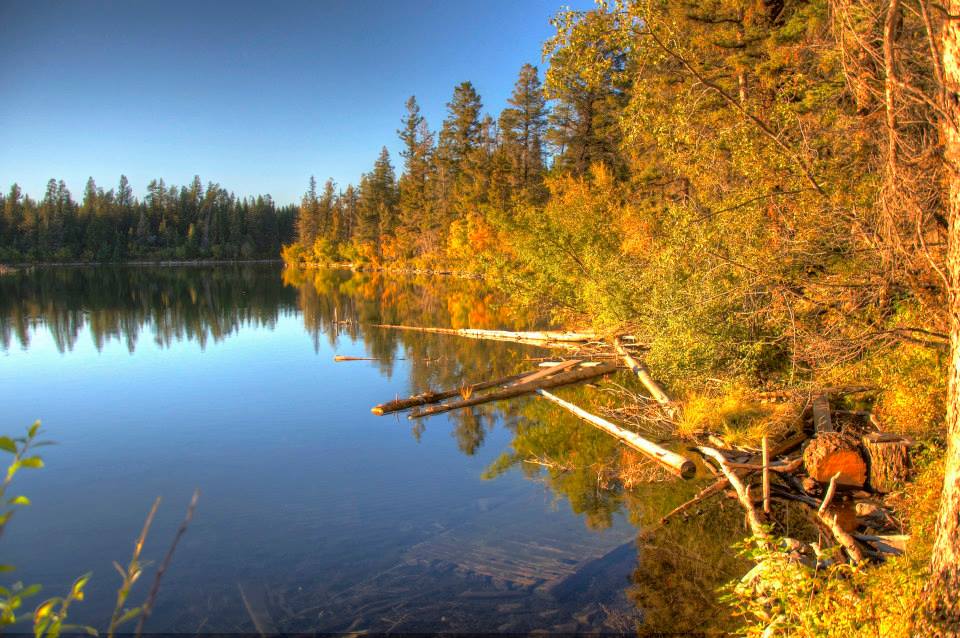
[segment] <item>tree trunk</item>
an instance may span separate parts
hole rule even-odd
[[[603,376],[617,370],[618,365],[614,363],[606,363],[599,366],[582,368],[576,370],[560,373],[547,378],[528,383],[502,388],[480,396],[474,396],[444,404],[427,407],[421,411],[411,413],[408,418],[419,418],[494,401],[506,399],[532,393],[539,389],[557,387]]]
[[[823,484],[830,482],[832,477],[838,473],[837,486],[862,488],[866,481],[867,466],[859,450],[858,442],[851,437],[834,432],[826,432],[819,435],[810,442],[803,454],[804,465],[810,477],[816,481]]]
[[[947,212],[949,221],[947,259],[947,274],[949,282],[950,348],[950,361],[946,416],[947,440],[944,483],[930,564],[930,577],[925,588],[926,602],[922,623],[928,635],[960,636],[960,404],[960,287],[960,171],[960,73],[960,22],[948,17],[941,28],[941,51],[945,88],[944,108],[949,117],[941,120],[941,136],[945,155],[947,187]],[[960,0],[949,0],[943,3],[946,14],[951,17],[960,14]]]
[[[426,327],[386,324],[371,324],[375,327],[390,329],[454,335],[478,339],[505,341],[524,343],[538,343],[542,342],[574,344],[596,340],[598,336],[594,333],[566,331],[528,331],[524,332],[467,328],[461,329]]]
[[[868,460],[869,482],[870,488],[879,493],[888,493],[892,491],[907,478],[909,468],[908,441],[898,436],[879,433],[873,433],[862,438],[862,444]]]
[[[693,477],[696,471],[694,463],[682,456],[664,448],[634,433],[624,429],[602,418],[592,414],[542,389],[538,394],[615,437],[634,449],[660,463],[674,473],[683,478],[688,479]]]
[[[637,361],[623,346],[618,338],[614,338],[613,344],[616,351],[624,360],[626,364],[638,377],[657,402],[663,406],[669,406],[672,400],[663,388],[651,375],[645,366]]]
[[[372,413],[379,416],[415,407],[439,402],[459,395],[463,392],[471,392],[509,384],[509,383],[526,378],[531,373],[524,373],[494,380],[471,384],[451,390],[438,392],[429,391],[403,399],[398,399],[381,404],[370,409]]]
[[[833,432],[834,430],[831,420],[829,401],[827,394],[821,394],[812,401],[812,410],[815,432],[818,434],[826,432]]]

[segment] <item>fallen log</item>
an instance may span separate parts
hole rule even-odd
[[[584,420],[612,435],[632,448],[660,463],[674,473],[683,478],[691,478],[696,473],[696,468],[693,462],[642,437],[637,434],[624,429],[602,418],[592,414],[540,388],[537,393],[541,396],[560,406]]]
[[[867,465],[859,450],[858,442],[850,436],[835,432],[824,432],[817,435],[806,448],[803,455],[804,465],[809,476],[814,480],[822,484],[829,482],[834,475],[840,473],[836,481],[839,486],[861,488],[865,485]]]
[[[694,497],[678,506],[663,516],[659,522],[660,526],[664,525],[670,518],[685,511],[713,495],[721,492],[729,482],[725,475],[700,491]],[[802,431],[787,438],[775,445],[770,453],[771,458],[790,452],[809,438]],[[745,478],[757,469],[753,467],[741,469],[737,474]]]
[[[471,392],[501,386],[528,377],[531,373],[523,373],[489,381],[481,382],[468,385],[456,389],[438,392],[429,391],[403,399],[398,399],[381,404],[371,408],[371,412],[377,416],[404,410],[410,408],[439,402],[452,397],[459,396],[464,392]]]
[[[511,398],[535,392],[539,389],[557,387],[603,376],[615,371],[619,365],[615,363],[606,363],[595,367],[582,367],[578,369],[553,375],[544,379],[503,388],[478,396],[473,396],[444,404],[432,406],[418,412],[411,413],[408,418],[419,418],[494,401]]]
[[[907,543],[910,539],[910,535],[873,535],[853,534],[852,536],[857,540],[866,543],[871,543],[879,552],[899,555],[905,552]]]
[[[726,459],[720,452],[712,448],[702,446],[697,449],[705,455],[717,462],[726,479],[735,490],[739,501],[746,511],[748,524],[754,537],[768,541],[770,537],[765,528],[766,521],[756,509],[748,489],[734,470],[727,464]]]
[[[653,379],[648,369],[634,358],[623,346],[619,338],[613,338],[613,344],[616,352],[621,356],[628,367],[635,373],[654,399],[660,404],[664,406],[669,406],[672,402],[670,397],[659,383]]]
[[[531,382],[548,377],[576,366],[582,362],[580,360],[575,359],[567,361],[563,361],[528,375],[519,380],[515,381],[510,385],[517,385]]]
[[[594,333],[566,331],[527,331],[523,332],[466,328],[458,329],[410,326],[390,324],[371,324],[375,327],[389,329],[453,335],[477,339],[515,342],[538,345],[552,344],[550,345],[564,344],[568,347],[579,347],[575,344],[597,340],[598,336]]]
[[[802,464],[802,458],[797,458],[787,462],[774,464],[770,464],[766,467],[770,472],[783,473],[788,473],[796,471]],[[764,466],[762,464],[740,463],[728,461],[728,465],[734,469],[741,470],[762,471]]]
[[[884,433],[872,433],[865,436],[861,439],[867,460],[870,488],[879,493],[888,493],[892,491],[907,478],[910,469],[909,448],[909,441],[901,437]]]
[[[864,559],[864,555],[854,538],[842,528],[838,521],[838,516],[828,510],[831,501],[835,492],[836,486],[841,473],[838,472],[831,477],[827,491],[822,503],[817,511],[817,516],[822,523],[829,529],[839,544],[843,547],[850,559],[856,562],[862,562]]]
[[[768,437],[765,435],[762,440],[762,480],[763,502],[763,510],[765,514],[770,515],[770,477],[769,472],[770,470],[768,444]]]

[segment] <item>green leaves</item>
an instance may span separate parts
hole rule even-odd
[[[7,436],[0,436],[0,450],[2,450],[16,455],[18,449],[14,440]]]
[[[25,458],[20,461],[20,466],[25,468],[38,469],[44,467],[43,462],[41,458],[37,456]]]

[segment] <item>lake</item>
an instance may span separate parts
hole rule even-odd
[[[643,462],[598,431],[531,397],[410,422],[404,415],[372,416],[373,405],[430,388],[448,388],[532,369],[547,352],[536,347],[376,328],[372,324],[525,329],[546,325],[542,316],[518,310],[474,280],[399,277],[338,271],[283,271],[278,264],[232,266],[41,268],[0,277],[0,395],[4,433],[17,436],[37,418],[56,445],[41,450],[46,468],[18,473],[13,491],[33,501],[13,518],[1,542],[2,562],[18,565],[14,579],[44,584],[44,596],[64,594],[75,577],[93,571],[86,599],[71,608],[71,620],[105,628],[120,581],[111,562],[125,564],[154,497],[163,499],[142,555],[153,562],[131,597],[130,606],[141,603],[196,487],[202,492],[197,512],[165,576],[149,632],[423,632],[630,631],[637,627],[677,629],[710,627],[714,588],[740,568],[729,547],[739,534],[717,531],[740,516],[732,505],[674,526],[637,548],[638,530],[694,491],[696,485],[628,480]],[[585,397],[599,388],[559,390],[564,397]],[[377,360],[334,363],[335,353]]]

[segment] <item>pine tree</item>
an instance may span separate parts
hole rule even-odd
[[[398,197],[395,174],[386,147],[383,147],[370,173],[364,175],[361,180],[358,210],[357,238],[363,243],[377,244],[381,236],[392,235],[396,226]]]
[[[401,155],[404,160],[403,173],[399,181],[399,220],[400,228],[409,237],[430,229],[434,224],[428,193],[431,157],[433,150],[433,137],[413,95],[406,102],[407,113],[402,122],[402,128],[397,132],[404,145]],[[408,239],[404,243],[413,243]]]
[[[549,112],[537,68],[526,63],[521,69],[519,76],[508,102],[510,106],[502,111],[499,124],[504,152],[511,162],[512,185],[527,196],[541,184],[544,165],[543,141],[547,130],[547,120]]]
[[[297,224],[298,240],[301,245],[308,248],[312,247],[317,235],[318,229],[319,205],[316,186],[316,180],[314,176],[311,176],[308,189],[302,198],[297,219]]]
[[[558,35],[548,41],[543,49],[549,53],[550,65],[546,74],[545,96],[558,101],[551,120],[548,138],[554,149],[556,165],[577,175],[584,175],[593,163],[601,162],[618,172],[623,172],[623,162],[619,150],[621,140],[620,117],[627,100],[629,84],[626,72],[626,46],[618,37],[618,13],[601,10],[586,12],[565,11],[557,18]]]
[[[2,237],[2,245],[17,251],[21,251],[27,249],[27,242],[24,236],[24,209],[22,201],[22,192],[18,184],[14,183],[4,199],[3,214],[5,231]]]
[[[437,223],[443,227],[448,226],[456,216],[455,201],[458,197],[458,188],[461,184],[463,165],[466,159],[480,144],[481,132],[480,114],[482,109],[481,99],[470,82],[463,82],[455,87],[452,99],[447,105],[447,116],[442,125],[435,156],[436,176],[433,195],[437,206]]]

